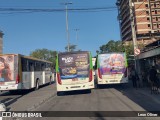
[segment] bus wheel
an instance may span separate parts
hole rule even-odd
[[[62,96],[64,94],[60,91],[57,91],[57,96]]]
[[[39,88],[39,80],[37,78],[36,83],[35,91],[36,90],[40,89]]]
[[[18,92],[18,90],[9,90],[9,93],[12,94],[17,94]]]
[[[49,83],[51,86],[52,82],[52,77],[50,75],[50,81]]]
[[[99,89],[99,85],[97,84],[95,84],[95,88],[98,89]]]

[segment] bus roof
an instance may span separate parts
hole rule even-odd
[[[51,63],[53,63],[45,60],[43,60],[29,56],[27,56],[20,54],[0,54],[0,56],[2,56],[6,55],[4,56],[9,55],[15,55],[19,56],[23,58],[32,59],[30,60],[35,60],[43,62]]]

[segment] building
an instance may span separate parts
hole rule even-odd
[[[2,40],[4,33],[3,35],[2,31],[0,31],[0,54],[4,53],[3,52],[3,38]]]
[[[160,0],[117,0],[117,2],[116,4],[118,8],[118,17],[120,28],[121,38],[123,42],[123,43],[128,44],[128,43],[133,41],[133,34],[135,35],[136,36],[137,44],[142,44],[145,46],[160,39]],[[133,33],[133,28],[136,31]],[[133,21],[133,25],[131,24]]]

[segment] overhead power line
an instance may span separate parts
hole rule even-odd
[[[64,9],[37,9],[23,8],[0,8],[0,14],[3,13],[3,14],[14,13],[26,13],[41,12],[63,12],[66,10]],[[68,11],[73,12],[97,12],[106,11],[110,11],[117,10],[117,8],[113,6],[114,7],[102,7],[88,8],[72,8],[68,9]]]

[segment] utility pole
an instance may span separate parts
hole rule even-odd
[[[68,53],[70,50],[70,40],[69,33],[68,20],[68,5],[73,3],[69,2],[65,2],[67,3],[62,3],[65,5],[66,17],[66,29],[67,35],[68,49]]]
[[[120,35],[121,41],[122,39],[122,35],[121,26],[121,22],[122,18],[120,14],[120,4],[118,0],[116,3],[116,4],[118,12],[117,21],[118,19],[119,25]]]
[[[133,4],[132,0],[129,0],[130,12],[131,28],[132,30],[132,35],[133,43],[134,51],[138,48],[137,44],[137,40],[135,28],[135,22],[133,12],[134,14],[133,8],[134,4]],[[135,66],[135,71],[137,68],[136,56],[134,52]]]
[[[3,37],[4,33],[0,30],[0,54],[4,53],[3,52],[3,47],[4,49],[3,44]]]
[[[76,31],[76,36],[77,48],[78,46],[78,33],[79,29],[78,30],[77,28],[73,30]]]

